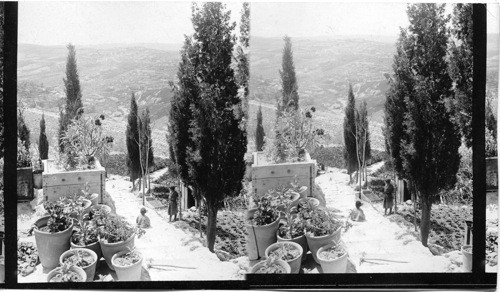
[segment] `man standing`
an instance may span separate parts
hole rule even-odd
[[[169,207],[168,210],[169,218],[169,222],[171,222],[172,216],[173,214],[175,222],[177,219],[178,205],[177,207],[178,202],[178,199],[179,195],[177,191],[175,186],[171,186],[170,189]]]
[[[394,194],[394,188],[392,184],[390,179],[387,179],[385,182],[384,195],[384,206],[385,212],[384,210],[384,215],[387,215],[387,209],[389,209],[389,214],[393,214],[392,210],[394,198],[393,192]]]

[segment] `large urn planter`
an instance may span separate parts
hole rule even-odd
[[[289,239],[283,238],[279,236],[279,230],[277,233],[277,242],[293,242],[299,244],[302,248],[303,252],[301,258],[301,262],[303,262],[305,261],[307,257],[306,256],[308,249],[307,240],[304,234],[300,236],[296,237],[292,238],[294,239]]]
[[[34,196],[33,174],[32,167],[25,167],[21,168],[17,168],[17,201],[29,201],[33,200]]]
[[[65,230],[61,232],[52,233],[39,230],[46,226],[50,216],[46,216],[37,220],[35,224],[38,229],[35,228],[34,231],[35,236],[36,246],[38,250],[40,259],[42,266],[49,269],[53,269],[58,266],[59,262],[59,257],[66,251],[70,249],[70,238],[72,234],[73,228],[73,224]]]
[[[47,282],[86,282],[86,275],[85,271],[81,268],[76,266],[71,266],[68,271],[64,273],[63,271],[63,267],[58,267],[50,271],[47,276]],[[71,277],[60,277],[63,273],[67,275],[68,275],[68,273],[72,274]]]
[[[79,262],[74,261],[74,264],[84,270],[86,274],[86,282],[92,282],[94,278],[96,269],[97,263],[99,259],[96,253],[92,250],[85,248],[74,248],[76,249],[71,249],[65,252],[61,255],[59,260],[61,267],[65,262],[69,258],[78,253],[81,258]]]
[[[247,250],[248,256],[250,260],[255,260],[264,257],[266,248],[277,241],[276,234],[279,227],[279,217],[273,222],[269,224],[260,226],[252,224],[252,221],[248,219],[253,217],[254,212],[255,214],[256,209],[252,209],[247,211],[247,219],[245,224],[247,229]]]
[[[127,240],[114,243],[108,243],[108,242],[104,240],[100,240],[100,245],[102,252],[107,264],[110,269],[114,270],[114,267],[111,260],[114,254],[115,254],[121,251],[129,251],[133,249],[135,245],[135,234],[132,234]]]
[[[140,253],[136,251],[132,251],[124,250],[113,255],[111,262],[118,277],[118,281],[141,281],[142,267],[143,257]]]
[[[261,261],[254,265],[251,269],[250,273],[256,274],[279,273],[284,274],[288,274],[292,271],[288,263],[282,260],[278,259],[273,261],[274,262],[270,264],[267,260]]]
[[[298,185],[308,188],[299,195],[302,197],[312,196],[316,174],[316,160],[311,159],[309,153],[305,152],[305,158],[303,162],[275,163],[268,161],[268,160],[264,152],[253,152],[252,177],[252,186],[254,194],[265,194],[270,189],[275,189],[280,186],[284,185],[287,186],[294,182]]]
[[[466,272],[471,272],[472,270],[472,245],[465,245],[461,247],[461,248],[463,263],[463,270]]]
[[[341,246],[340,243],[332,243],[318,249],[316,256],[321,266],[324,273],[346,273],[347,269],[347,253],[344,247]]]
[[[271,244],[265,251],[266,258],[273,256],[280,256],[279,259],[283,260],[289,264],[290,268],[290,273],[294,274],[298,274],[300,270],[304,250],[300,244],[290,241],[284,242],[279,242]]]
[[[339,243],[340,242],[341,228],[339,228],[331,234],[326,235],[322,236],[314,236],[310,234],[306,233],[306,237],[308,246],[312,254],[315,261],[319,264],[319,262],[317,258],[317,252],[321,247],[334,242]]]
[[[43,193],[45,201],[56,201],[63,194],[72,194],[79,193],[87,186],[88,188],[87,193],[97,193],[98,197],[103,195],[105,191],[105,168],[101,166],[98,160],[95,161],[95,168],[91,169],[75,170],[68,171],[59,168],[53,160],[44,160],[43,187]]]

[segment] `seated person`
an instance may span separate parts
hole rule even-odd
[[[362,209],[360,208],[362,204],[361,201],[357,200],[355,204],[356,208],[355,210],[351,211],[350,215],[350,219],[353,221],[364,221],[366,220],[365,215]]]
[[[142,228],[150,228],[151,226],[150,220],[148,216],[144,215],[147,211],[143,206],[140,211],[141,214],[137,217],[136,221],[137,227]]]

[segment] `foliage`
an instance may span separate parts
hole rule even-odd
[[[26,167],[30,167],[32,164],[31,159],[31,155],[29,151],[25,146],[24,142],[18,137],[17,140],[17,167],[19,168]]]
[[[19,273],[23,276],[26,276],[34,271],[34,269],[38,262],[38,252],[35,243],[31,242],[18,242],[17,251],[17,257],[18,275]]]
[[[72,120],[68,126],[66,131],[62,137],[62,142],[64,145],[64,152],[67,164],[64,166],[68,169],[83,168],[95,168],[95,157],[108,157],[112,142],[114,137],[106,136],[101,122],[105,119],[104,115],[94,117],[84,116],[78,117]]]
[[[281,79],[282,87],[281,93],[282,93],[281,101],[279,98],[278,101],[277,116],[280,117],[282,113],[289,111],[297,111],[299,107],[299,102],[298,87],[294,64],[293,59],[293,55],[291,38],[286,35],[283,39],[285,43],[284,45],[282,59],[282,69],[279,71]]]
[[[56,270],[57,271],[55,275],[50,279],[49,278],[49,282],[82,282],[83,280],[81,276],[76,272],[72,270],[73,265],[69,263],[64,263],[63,265]]]
[[[276,262],[278,259],[274,257],[270,257],[265,260],[263,265],[257,270],[254,272],[257,274],[275,274],[286,273],[286,271],[284,267],[280,264]]]
[[[39,146],[39,155],[40,159],[45,160],[43,159],[48,159],[49,145],[49,144],[46,133],[46,128],[45,123],[44,114],[42,114],[42,118],[40,121],[40,128],[39,143],[38,148]]]
[[[490,131],[493,137],[495,141],[497,137],[497,120],[495,115],[493,109],[492,103],[493,101],[491,96],[488,96],[486,100],[485,117],[485,125],[488,131]]]
[[[127,151],[126,164],[131,181],[134,181],[138,178],[142,176],[140,164],[139,147],[136,141],[139,141],[138,118],[138,108],[134,93],[131,93],[131,100],[130,111],[128,115],[126,134],[126,141]]]
[[[327,147],[321,146],[315,148],[310,154],[311,158],[316,160],[317,162],[322,164],[326,167],[332,167],[341,168],[345,167],[344,154],[344,148],[339,146]]]
[[[64,110],[60,109],[59,127],[59,131],[58,135],[59,139],[59,149],[60,153],[65,153],[63,139],[68,126],[71,122],[73,120],[81,116],[83,112],[82,95],[80,86],[79,77],[76,61],[76,54],[75,47],[71,44],[67,44],[68,53],[66,67],[66,77],[63,79],[65,88],[66,98],[66,102]]]
[[[30,138],[30,131],[25,121],[25,119],[22,111],[18,109],[17,122],[17,137],[21,140],[28,151],[29,151],[31,145]]]
[[[301,209],[303,210],[299,215],[306,220],[305,224],[305,228],[306,232],[312,236],[320,236],[329,235],[338,230],[342,225],[339,219],[330,211],[326,209],[320,208],[316,208],[311,210]]]
[[[284,223],[280,223],[278,234],[281,238],[288,239],[292,239],[304,235],[304,227],[305,229],[304,223],[299,216],[292,216],[291,214],[287,214],[287,221]],[[289,235],[291,234],[292,236]]]
[[[340,244],[337,244],[335,245],[323,250],[322,251],[318,256],[323,259],[326,260],[333,260],[338,258],[344,255],[345,254],[345,250],[344,249]]]
[[[84,206],[85,202],[83,201],[84,197],[75,194],[67,199],[60,200],[69,206],[72,213],[76,213],[76,218],[75,231],[72,236],[72,242],[77,245],[84,246],[98,241],[98,238],[96,221],[87,214]],[[89,191],[84,189],[83,194],[87,196]]]
[[[189,129],[192,134],[193,147],[188,149],[187,161],[190,176],[194,186],[205,199],[208,209],[208,224],[207,237],[209,250],[213,252],[213,246],[215,242],[216,222],[217,211],[222,206],[224,197],[239,195],[242,186],[242,182],[246,167],[244,159],[247,143],[247,138],[243,116],[241,112],[242,102],[238,95],[238,87],[235,80],[235,75],[231,63],[234,44],[234,37],[232,33],[236,23],[230,23],[230,12],[225,11],[225,5],[217,2],[206,2],[200,7],[193,3],[192,16],[192,21],[194,29],[193,42],[193,54],[190,55],[198,81],[199,97],[193,101],[191,108],[193,114]]]
[[[472,206],[473,193],[472,192],[473,175],[472,168],[472,148],[467,148],[464,144],[459,148],[459,152],[461,157],[459,169],[456,175],[456,181],[455,185],[452,189],[448,190],[443,190],[440,194],[441,196],[447,204],[462,205]]]
[[[352,84],[349,84],[348,101],[345,110],[345,115],[343,123],[344,145],[344,159],[346,163],[346,167],[349,175],[356,171],[358,166],[357,157],[356,139],[353,133],[356,133],[356,123],[355,114],[356,110],[355,103],[355,99],[352,88]]]
[[[364,165],[371,156],[371,150],[369,128],[369,123],[368,118],[367,105],[366,100],[362,100],[364,101],[359,105],[359,109],[355,110],[356,135],[356,139],[358,146],[358,150],[357,151],[360,162]]]
[[[3,214],[4,209],[3,202],[3,198],[4,180],[4,157],[0,158],[0,191],[2,192],[0,195],[1,200],[0,203],[0,214]]]
[[[494,136],[493,132],[489,130],[486,127],[485,132],[485,156],[488,157],[496,157],[498,154],[498,150],[497,141]]]
[[[100,240],[104,240],[108,243],[114,243],[127,240],[136,233],[139,237],[145,230],[135,228],[129,224],[124,217],[114,214],[110,214],[102,213],[95,217],[97,223],[98,233]]]
[[[70,265],[74,265],[83,268],[89,266],[95,262],[95,260],[89,252],[84,250],[77,250],[73,252],[73,254],[65,258],[64,257],[63,263],[66,263]]]
[[[115,264],[119,266],[129,266],[134,264],[140,261],[141,259],[141,255],[136,251],[132,251],[125,253],[115,258],[113,264]]]
[[[293,260],[297,258],[301,255],[299,250],[293,245],[286,242],[283,242],[279,247],[273,250],[269,253],[269,257],[273,257],[277,259],[280,259],[285,261],[289,261]]]
[[[273,142],[267,140],[265,144],[264,151],[269,160],[278,163],[304,161],[304,150],[311,150],[318,144],[319,140],[324,134],[324,129],[313,129],[313,114],[316,108],[312,107],[306,111],[301,109],[295,110],[283,111],[280,116],[277,117],[275,127],[275,138]]]
[[[42,230],[52,233],[61,232],[67,229],[71,226],[73,221],[70,215],[72,211],[72,208],[62,200],[59,200],[55,202],[51,202],[45,201],[43,204],[44,208],[49,214],[49,219],[46,228]]]
[[[265,135],[264,128],[262,122],[262,107],[260,104],[259,109],[259,111],[257,113],[257,123],[255,136],[256,146],[256,150],[258,151],[262,151],[264,146],[264,141]]]
[[[389,160],[389,158],[388,153],[384,151],[380,151],[375,149],[372,149],[371,152],[371,156],[367,164],[369,165],[377,163],[383,161],[387,164],[387,160]]]
[[[139,147],[141,155],[141,163],[144,169],[144,174],[152,167],[154,163],[154,156],[152,142],[153,144],[151,132],[150,117],[149,107],[142,111],[139,119],[138,120],[138,126],[140,130],[139,133]]]
[[[450,100],[450,106],[452,113],[452,118],[459,128],[467,147],[472,147],[472,111],[473,55],[474,46],[473,37],[473,22],[472,17],[473,5],[470,3],[456,3],[453,8],[451,32],[452,36],[450,43],[449,66],[449,72],[454,84],[454,96]]]
[[[236,59],[237,63],[236,68],[236,76],[235,74],[236,81],[242,90],[240,93],[242,100],[242,105],[241,109],[243,113],[244,117],[244,121],[246,125],[248,120],[249,106],[248,102],[249,90],[249,80],[250,76],[249,67],[249,52],[250,30],[250,8],[248,2],[243,2],[242,7],[241,13],[240,28],[240,33],[239,44],[236,49]]]
[[[251,220],[253,225],[261,226],[270,224],[274,222],[278,219],[279,213],[277,210],[277,207],[271,196],[266,194],[262,197],[256,202],[257,208]]]

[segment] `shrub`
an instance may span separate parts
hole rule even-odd
[[[343,146],[335,146],[333,147],[318,147],[313,150],[310,154],[312,159],[315,159],[319,163],[323,164],[325,167],[329,167],[344,168],[345,166],[345,162],[343,152]]]
[[[17,140],[17,167],[20,168],[25,167],[29,167],[32,165],[30,152],[29,151],[22,140],[19,137]]]

